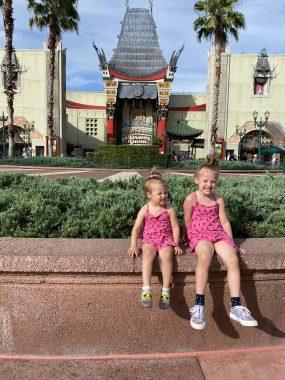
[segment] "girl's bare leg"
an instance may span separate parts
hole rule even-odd
[[[208,276],[209,270],[214,252],[214,245],[211,243],[207,241],[203,240],[198,243],[195,249],[195,253],[196,252],[198,256],[198,260],[196,270],[196,294],[199,294],[204,295],[206,285],[208,281]]]
[[[153,262],[157,252],[154,246],[152,246],[152,245],[147,243],[142,246],[142,274],[143,286],[150,286],[151,277],[152,273]]]
[[[231,297],[240,297],[240,271],[238,257],[234,248],[230,246],[224,241],[220,241],[214,244],[216,253],[220,256],[227,267],[228,273],[228,281],[230,292]]]
[[[173,248],[168,246],[163,248],[159,251],[159,256],[161,261],[162,267],[163,287],[164,288],[169,288],[172,276],[173,264]]]

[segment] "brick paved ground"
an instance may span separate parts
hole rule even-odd
[[[270,379],[283,380],[285,371],[285,346],[273,347],[275,346],[251,349],[227,350],[215,351],[143,355],[129,355],[89,356],[77,356],[71,357],[65,356],[16,356],[0,355],[0,378],[4,380],[52,380],[67,380],[71,379],[84,380],[126,380],[130,379],[165,380],[230,380],[266,380]]]

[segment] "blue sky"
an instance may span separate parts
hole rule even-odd
[[[98,65],[97,55],[92,47],[92,40],[105,51],[108,61],[112,55],[112,49],[116,47],[119,32],[125,9],[125,0],[79,0],[79,11],[81,19],[79,27],[79,35],[69,33],[63,35],[63,44],[67,51],[67,90],[91,91],[102,90],[102,81]],[[207,58],[210,48],[210,42],[199,43],[193,30],[193,21],[198,17],[194,10],[194,0],[154,0],[153,14],[156,22],[160,45],[166,60],[168,61],[173,50],[178,48],[185,42],[186,46],[179,60],[173,88],[174,91],[189,92],[206,92]],[[269,54],[285,54],[285,0],[241,0],[237,9],[245,15],[247,28],[241,31],[239,41],[230,40],[230,49],[232,53],[258,54],[264,46]],[[40,49],[47,38],[47,33],[29,29],[28,22],[30,15],[26,8],[26,0],[14,0],[15,14],[15,39],[14,44],[16,49]],[[149,0],[129,0],[130,7],[148,7]],[[3,28],[1,24],[0,39],[0,47],[4,48]]]

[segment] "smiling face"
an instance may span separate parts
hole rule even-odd
[[[203,194],[203,195],[208,196],[215,190],[217,181],[217,173],[214,171],[210,169],[206,168],[202,168],[197,174],[195,178],[195,182],[198,186],[199,191]]]
[[[154,182],[151,183],[149,187],[149,192],[147,192],[147,196],[150,201],[155,205],[160,206],[164,206],[166,203],[168,194],[168,190],[164,183],[154,181]]]

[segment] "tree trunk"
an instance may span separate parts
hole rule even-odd
[[[55,34],[50,31],[49,46],[49,72],[48,95],[48,120],[47,120],[49,136],[49,154],[47,154],[51,157],[53,156],[54,134],[54,92],[55,70],[55,55],[56,43],[57,39]]]
[[[219,96],[220,88],[221,66],[221,45],[220,43],[216,41],[215,44],[215,80],[214,91],[213,106],[212,113],[211,134],[211,153],[214,154],[215,152],[215,146],[217,141],[218,121]]]
[[[9,147],[8,156],[10,158],[14,156],[14,106],[13,108],[14,99],[13,74],[15,69],[12,62],[12,55],[14,50],[13,45],[13,33],[14,29],[13,8],[13,0],[5,0],[3,3],[3,16],[5,35],[6,42],[5,51],[6,58],[5,75],[5,89],[4,91],[7,97],[8,117],[8,125]]]

